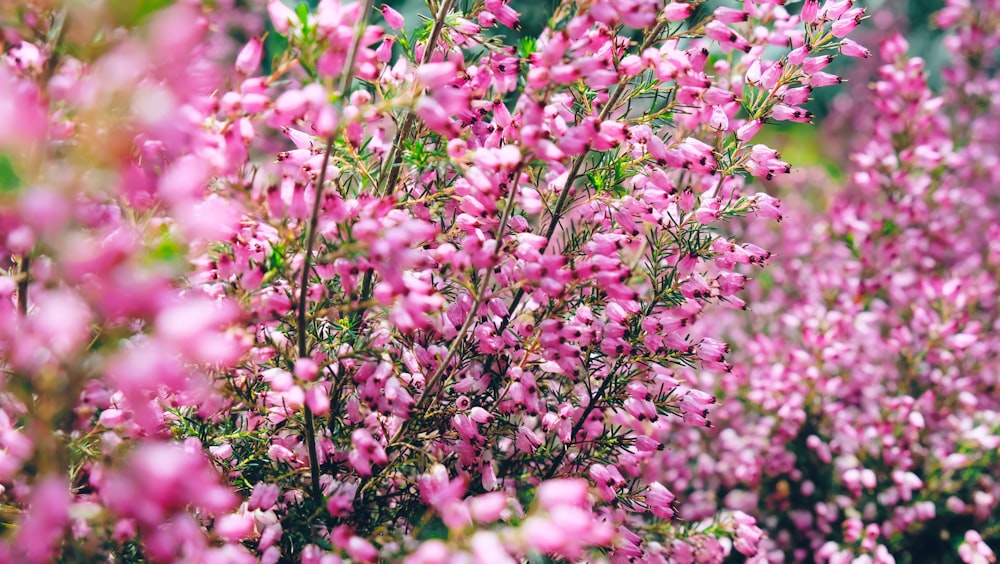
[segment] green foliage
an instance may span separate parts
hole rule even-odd
[[[172,4],[174,0],[119,0],[115,2],[108,2],[109,6],[113,13],[114,20],[120,25],[127,27],[131,27],[136,26],[142,23],[155,13]]]
[[[423,541],[435,539],[443,540],[447,540],[449,531],[447,526],[439,516],[433,514],[420,529],[416,538]]]
[[[179,270],[185,268],[187,250],[185,245],[172,236],[168,230],[164,228],[162,233],[151,246],[146,258],[152,263],[165,263]]]
[[[0,153],[0,195],[7,193],[17,192],[21,185],[21,179],[16,171],[12,160],[9,155]]]

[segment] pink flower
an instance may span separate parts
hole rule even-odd
[[[248,502],[248,510],[253,511],[260,509],[266,511],[271,509],[276,502],[280,493],[279,486],[271,484],[266,484],[262,482],[258,482],[254,487]]]
[[[748,12],[724,6],[719,6],[713,13],[717,20],[725,24],[736,24],[748,21],[749,17],[749,13]]]
[[[668,21],[674,22],[685,20],[693,12],[694,8],[692,4],[680,2],[672,2],[664,6],[661,12],[662,17]]]
[[[24,562],[36,563],[49,562],[55,555],[59,543],[69,522],[70,495],[68,485],[60,478],[48,478],[40,481],[33,486],[27,512],[20,522],[13,544],[13,549],[17,559]]]
[[[248,538],[254,533],[254,519],[253,514],[245,511],[219,516],[215,522],[215,529],[218,535],[222,538],[231,541],[236,541]]]
[[[584,508],[589,506],[587,499],[588,485],[587,480],[567,478],[568,479],[549,480],[542,483],[538,488],[536,494],[536,499],[540,507],[545,510],[551,510],[558,506],[568,506]]]
[[[351,536],[347,543],[345,550],[352,559],[361,562],[373,562],[377,560],[378,556],[377,550],[368,541],[357,536]]]
[[[296,377],[302,380],[311,381],[315,380],[319,372],[319,368],[315,360],[308,358],[300,358],[295,360],[294,370]]]
[[[959,546],[958,551],[959,555],[963,562],[970,564],[988,564],[996,561],[996,559],[993,551],[983,540],[981,536],[977,531],[970,530],[965,533],[963,541]]]
[[[401,30],[405,25],[404,17],[396,10],[386,4],[382,4],[380,10],[388,26],[394,30]]]
[[[675,498],[674,494],[659,482],[653,482],[646,491],[645,496],[646,505],[653,514],[662,519],[668,520],[672,519],[674,512],[671,506]]]
[[[862,58],[867,58],[871,56],[871,52],[866,48],[854,41],[846,38],[841,40],[840,48],[840,52],[846,56]]]
[[[763,537],[763,531],[756,524],[754,518],[740,511],[736,511],[733,515],[736,537],[734,541],[734,548],[739,552],[747,556],[757,555],[759,543]]]
[[[0,259],[10,271],[0,282],[0,358],[9,395],[0,394],[0,486],[22,511],[11,543],[0,543],[0,561],[53,559],[59,549],[107,560],[104,547],[134,542],[150,560],[191,562],[512,561],[537,553],[569,561],[720,561],[731,549],[749,554],[780,549],[743,513],[717,520],[718,504],[750,511],[787,506],[797,536],[818,550],[838,524],[842,507],[824,498],[806,510],[793,504],[827,492],[797,473],[802,464],[831,464],[872,451],[879,474],[836,472],[848,492],[883,500],[927,500],[920,476],[981,466],[970,445],[996,446],[987,420],[964,426],[965,413],[988,413],[991,397],[966,382],[990,357],[992,255],[999,255],[987,191],[953,192],[944,182],[988,186],[990,128],[970,123],[959,142],[938,131],[969,114],[947,108],[951,94],[924,96],[920,65],[892,60],[874,96],[873,149],[856,156],[858,197],[879,201],[894,183],[912,183],[895,215],[838,202],[825,247],[811,245],[820,232],[799,226],[796,190],[782,208],[753,184],[792,171],[776,150],[750,143],[767,121],[806,120],[811,88],[840,80],[821,72],[834,56],[864,54],[862,47],[842,39],[864,15],[850,0],[805,5],[802,18],[772,2],[720,8],[673,37],[697,6],[688,2],[598,0],[576,7],[533,41],[512,44],[483,28],[520,25],[509,0],[485,0],[465,17],[449,2],[414,36],[399,11],[381,4],[382,25],[369,25],[362,2],[268,0],[270,25],[289,50],[265,66],[261,23],[233,4],[180,3],[139,23],[91,21],[97,49],[70,32],[74,48],[54,60],[51,42],[26,43],[10,29],[0,66],[0,202]],[[927,365],[934,393],[903,398],[858,387],[893,381],[879,361],[903,358],[919,368],[904,390],[918,390]],[[913,503],[887,509],[878,533],[896,537],[943,506]],[[50,475],[43,459],[67,437],[89,453],[73,465],[75,488]],[[56,16],[45,7],[14,13],[13,28],[41,37]],[[948,505],[980,518],[995,508],[997,493],[980,484],[968,501]],[[749,302],[776,316],[764,330],[729,317]],[[660,542],[676,512],[697,526],[683,543]],[[681,424],[706,425],[713,395],[728,399],[714,411],[728,426],[708,435]],[[754,221],[757,214],[799,229],[777,241]],[[908,447],[945,427],[939,447],[915,457]],[[816,412],[804,453],[783,449]],[[950,80],[969,85],[965,97],[990,91],[960,68]],[[771,254],[794,268],[768,277],[757,272]],[[912,303],[905,323],[885,326],[886,309]],[[778,477],[793,484],[794,496],[780,487],[764,496],[754,488]],[[861,533],[856,540],[883,561],[878,536]],[[949,398],[947,426],[935,411],[936,394]],[[979,243],[952,237],[965,229],[987,235]],[[971,19],[964,11],[941,19],[959,26]],[[920,237],[930,217],[940,238]],[[641,49],[624,27],[643,28]],[[948,457],[961,443],[966,461]]]
[[[835,37],[843,38],[850,34],[859,25],[863,18],[864,8],[855,8],[844,13],[841,19],[839,19],[832,24],[831,31]]]
[[[281,34],[287,33],[291,28],[300,24],[297,15],[287,6],[280,0],[269,0],[267,8],[272,24],[277,32]]]
[[[252,75],[258,68],[260,64],[263,50],[263,43],[260,38],[252,38],[241,50],[236,60],[235,66],[237,71],[245,75]]]
[[[803,22],[808,24],[815,23],[819,12],[819,4],[818,0],[805,0],[801,9],[800,16]]]
[[[385,464],[388,460],[386,453],[382,445],[374,439],[368,431],[364,429],[356,429],[351,436],[353,448],[351,450],[348,457],[351,464],[360,475],[365,476],[371,475],[371,464]]]
[[[53,352],[61,357],[67,357],[77,352],[90,338],[90,326],[93,316],[87,304],[75,292],[57,291],[41,293],[35,300],[35,309],[30,319],[30,328]]]
[[[436,62],[424,64],[418,67],[416,73],[417,78],[422,85],[430,89],[434,89],[444,87],[456,78],[457,72],[457,68],[455,64],[451,62]]]
[[[762,127],[764,123],[760,120],[753,120],[746,123],[738,128],[736,134],[736,138],[741,141],[746,142],[753,138]]]
[[[493,492],[471,498],[467,501],[470,514],[477,523],[484,524],[491,523],[501,518],[501,514],[508,508],[507,495],[501,492]]]

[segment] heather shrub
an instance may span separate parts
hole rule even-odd
[[[771,255],[752,238],[730,236],[727,221],[781,218],[778,200],[747,186],[791,171],[776,150],[753,140],[765,123],[811,121],[803,106],[814,89],[841,82],[824,70],[836,54],[866,58],[868,50],[847,38],[864,16],[849,0],[785,7],[776,1],[713,8],[638,0],[559,3],[541,35],[510,45],[489,30],[518,27],[518,13],[504,0],[430,2],[428,19],[413,30],[391,6],[323,0],[316,4],[185,2],[40,2],[0,6],[0,257],[7,272],[1,279],[0,500],[8,530],[0,543],[1,561],[309,562],[717,561],[757,553],[763,534],[751,511],[710,508],[678,519],[675,493],[689,486],[669,456],[687,445],[673,422],[704,429],[715,386],[688,380],[690,371],[729,369],[722,329],[706,331],[696,322],[707,310],[744,307],[745,268],[759,269]],[[946,335],[976,350],[969,325]],[[751,434],[755,425],[733,420],[733,432]]]
[[[942,73],[943,89],[931,91],[922,59],[908,57],[905,38],[890,35],[880,46],[881,65],[869,96],[854,101],[845,120],[853,127],[853,154],[842,183],[816,171],[787,184],[783,223],[773,231],[750,224],[742,234],[775,252],[774,265],[747,286],[754,312],[741,316],[713,315],[702,320],[707,329],[726,327],[727,340],[739,345],[731,360],[734,370],[724,375],[692,374],[694,385],[715,392],[721,406],[710,414],[718,434],[706,436],[678,429],[681,448],[666,455],[680,478],[674,482],[684,517],[695,521],[724,507],[754,515],[767,534],[762,551],[772,561],[992,562],[999,537],[1000,410],[997,400],[998,254],[997,156],[1000,152],[997,55],[1000,8],[995,2],[951,3],[934,18],[945,31],[950,61]],[[815,198],[816,185],[829,186],[829,197]]]

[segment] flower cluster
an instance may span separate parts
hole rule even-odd
[[[718,380],[719,408],[712,413],[720,432],[712,438],[685,432],[687,447],[668,455],[686,487],[674,490],[691,494],[678,513],[689,519],[706,518],[722,507],[755,515],[769,535],[761,552],[774,561],[866,562],[921,561],[931,555],[941,561],[987,562],[995,559],[989,545],[997,546],[1000,504],[1000,406],[997,395],[1000,264],[996,236],[1000,227],[1000,203],[997,199],[1000,103],[996,48],[1000,41],[1000,6],[995,2],[951,3],[936,16],[951,57],[941,93],[932,92],[923,60],[906,56],[907,42],[897,34],[886,39],[880,49],[882,64],[870,98],[854,104],[850,122],[857,132],[849,178],[823,205],[805,198],[786,198],[786,220],[776,233],[751,225],[745,233],[782,257],[750,290],[755,311],[742,319],[723,314],[702,320],[709,326],[728,325],[730,340],[741,348],[729,361],[735,369]],[[814,172],[792,188],[836,182]]]
[[[811,120],[803,106],[814,89],[841,81],[825,70],[835,55],[869,55],[847,37],[864,15],[850,0],[805,2],[798,14],[771,0],[709,10],[692,3],[569,1],[558,4],[542,36],[506,46],[491,31],[518,26],[518,13],[504,0],[430,2],[431,17],[414,31],[389,5],[321,0],[314,9],[271,0],[252,18],[229,2],[183,1],[161,8],[159,3],[71,3],[52,11],[36,4],[3,13],[0,107],[0,258],[9,273],[0,279],[0,362],[4,374],[0,410],[0,503],[17,527],[0,545],[3,559],[21,561],[120,559],[171,562],[510,561],[541,556],[575,561],[718,562],[732,552],[755,555],[764,534],[748,511],[721,511],[694,525],[675,523],[675,476],[663,456],[674,440],[671,420],[704,429],[716,398],[680,376],[691,368],[729,370],[728,345],[695,327],[711,303],[743,310],[744,267],[761,267],[771,254],[752,242],[720,235],[720,223],[739,217],[782,218],[777,199],[743,190],[749,179],[783,176],[792,166],[754,138],[767,122]]]

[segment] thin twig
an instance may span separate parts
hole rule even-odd
[[[613,373],[606,376],[600,387],[591,395],[588,404],[574,425],[570,433],[570,440],[571,442],[576,438],[590,414],[594,410],[601,399],[609,384],[613,379]],[[563,444],[563,448],[556,457],[543,478],[543,480],[548,480],[552,478],[565,457],[568,454],[571,444]]]
[[[442,380],[445,371],[461,345],[465,343],[465,338],[473,322],[478,316],[478,311],[485,299],[493,269],[488,267],[480,286],[470,312],[446,354],[424,387],[424,392],[412,412],[419,413],[424,409],[431,398],[438,399],[444,388],[443,383],[451,378]],[[494,259],[498,257],[502,247],[502,239],[513,211],[514,202],[522,169],[524,165],[523,161],[511,174],[512,184],[497,229],[497,245],[494,251]],[[362,482],[355,500],[355,511],[361,506],[366,492],[392,465],[392,461],[375,476],[366,478]],[[413,418],[404,421],[390,443],[404,448],[412,445],[404,439],[412,423]],[[397,456],[393,462],[401,457]]]
[[[399,148],[403,142],[409,138],[416,123],[416,115],[410,110],[404,120],[402,127],[398,130],[385,161],[384,168],[380,174],[380,180],[387,180],[380,183],[375,194],[380,197],[390,193],[398,178],[401,155]],[[422,65],[430,62],[446,18],[454,3],[454,0],[445,0],[440,6],[434,22],[430,36],[426,44],[421,61]]]
[[[551,214],[551,219],[545,234],[545,239],[539,252],[542,255],[548,247],[555,232],[566,210],[572,185],[578,177],[587,153],[583,153],[574,160],[555,207]],[[599,115],[599,121],[603,122],[609,117],[624,92],[624,88],[630,78],[624,76],[618,83],[614,91]],[[525,294],[525,290],[522,288],[517,291],[508,308],[508,312],[501,322],[497,334],[502,335],[509,325],[517,308]],[[639,49],[640,53],[653,45],[666,25],[666,21],[660,21],[650,32]],[[484,372],[489,371],[496,356],[490,356],[484,365]]]
[[[28,288],[30,281],[30,256],[26,254],[21,259],[19,267],[19,271],[17,287],[18,299],[18,312],[23,317],[27,315],[28,307]]]
[[[420,413],[433,393],[435,399],[440,397],[443,385],[438,388],[441,379],[448,365],[460,346],[464,344],[465,338],[475,319],[479,316],[478,311],[485,300],[494,268],[487,267],[483,278],[469,314],[449,348],[448,352],[426,384],[425,391],[417,405],[416,412]],[[494,258],[499,256],[502,246],[504,234],[514,206],[514,198],[517,191],[520,172],[523,165],[519,165],[511,175],[513,185],[510,189],[503,213],[500,219],[496,235],[497,244],[494,253]],[[402,427],[400,431],[400,437],[404,429]]]
[[[299,358],[306,358],[309,354],[307,339],[307,315],[306,311],[310,273],[312,268],[312,260],[320,209],[323,198],[323,191],[334,143],[339,129],[335,129],[328,134],[320,171],[315,188],[315,195],[309,224],[307,229],[305,254],[301,278],[297,312],[297,341]],[[304,405],[305,431],[309,457],[311,482],[310,491],[314,501],[321,498],[319,461],[316,442],[314,414],[308,405]],[[372,9],[373,0],[366,1],[344,73],[340,91],[341,95],[346,94],[354,75],[354,65],[369,13]]]
[[[401,155],[399,148],[404,141],[410,137],[412,130],[416,123],[416,115],[410,110],[404,120],[402,126],[398,129],[384,161],[383,167],[379,174],[379,183],[374,188],[374,195],[379,198],[385,197],[390,193],[398,178]],[[454,3],[454,0],[445,0],[441,5],[436,15],[430,36],[421,59],[421,64],[426,64],[430,62],[446,18]],[[359,301],[364,302],[370,299],[374,281],[374,270],[369,268],[364,273],[360,287]],[[359,327],[365,310],[359,309],[352,314],[350,322],[351,327]]]

